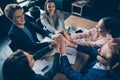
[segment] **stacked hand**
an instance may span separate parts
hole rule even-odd
[[[66,41],[62,35],[61,34],[60,41],[60,53],[62,54],[66,54],[66,48],[67,46]]]
[[[60,53],[60,49],[59,51],[60,45],[60,39],[61,35],[58,35],[52,39],[54,39],[54,41],[55,42],[51,43],[50,47],[55,47],[57,53]]]
[[[60,33],[53,36],[52,38],[55,42],[52,43],[51,46],[55,47],[57,52],[59,52],[63,54],[67,53],[66,52],[66,47],[68,46],[73,47],[77,46],[75,44],[71,42],[71,38],[72,39],[66,32],[62,31]]]
[[[62,34],[68,41],[72,41],[72,40],[71,36],[70,36],[64,31],[63,30]]]

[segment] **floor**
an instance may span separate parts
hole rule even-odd
[[[5,37],[4,38],[0,40],[0,80],[2,80],[2,66],[4,61],[12,52],[8,45],[9,41],[8,37],[7,36]]]
[[[8,45],[10,41],[7,35],[1,39],[0,40],[0,80],[4,80],[2,78],[2,66],[4,61],[12,52]],[[102,17],[94,17],[86,16],[86,14],[83,14],[81,17],[89,19],[96,21],[97,21]],[[70,13],[64,12],[63,13],[65,17],[65,19],[69,17],[70,15]]]

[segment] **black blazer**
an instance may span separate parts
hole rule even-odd
[[[36,33],[39,33],[46,36],[49,36],[50,32],[46,30],[45,30],[39,26],[32,24],[34,23],[26,22],[25,24],[25,28],[26,26],[31,33],[35,41],[36,42],[32,42],[30,38],[26,35],[27,34],[15,25],[13,24],[11,28],[10,29],[9,33],[8,34],[12,42],[13,47],[15,47],[17,49],[23,49],[25,51],[35,51],[44,47],[48,45],[48,43],[35,43],[40,41],[38,39]]]

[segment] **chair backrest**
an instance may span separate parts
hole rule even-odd
[[[41,24],[41,19],[39,17],[36,21],[36,25],[37,25],[43,28],[44,27],[42,23]]]
[[[10,49],[14,52],[15,51],[18,49],[16,44],[14,43],[16,42],[10,41],[9,44]]]

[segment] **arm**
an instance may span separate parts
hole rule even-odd
[[[68,60],[67,56],[62,56],[61,59],[61,64],[62,70],[64,73],[68,78],[68,79],[73,80],[80,80],[80,79],[82,75],[82,74],[79,73],[73,70]]]
[[[30,40],[24,35],[21,35],[11,34],[10,37],[13,42],[14,40],[14,43],[16,43],[18,49],[22,49],[26,51],[34,51],[42,49],[44,47],[49,45],[51,43],[46,42],[42,43],[34,43]]]
[[[40,58],[45,55],[48,51],[50,51],[51,48],[48,46],[40,50],[38,50],[38,51],[34,53],[33,58],[35,60],[39,59]]]
[[[84,46],[80,45],[76,45],[76,47],[75,47],[77,51],[80,51],[85,53],[89,55],[91,56],[89,57],[97,58],[95,57],[99,54],[98,53],[97,49],[96,49],[92,47]]]
[[[94,30],[94,29],[95,28],[91,29],[83,33],[79,33],[75,35],[72,36],[73,41],[75,39],[79,39],[88,37],[92,36],[92,34]]]
[[[85,43],[92,47],[99,48],[103,46],[105,44],[111,39],[112,39],[111,35],[108,36],[104,38],[102,38],[96,41],[92,42],[91,40],[91,42],[89,41]]]
[[[97,48],[95,49],[102,47],[106,42],[105,38],[103,41],[103,39],[95,41],[90,41],[83,39],[74,39],[72,42],[76,44],[85,46],[92,47]]]
[[[81,44],[80,45],[92,47],[99,48],[101,47],[106,43],[112,38],[111,35],[107,35],[106,37],[101,37],[101,38],[96,40],[96,41],[87,40],[83,39],[74,39],[73,42],[77,44]],[[94,38],[97,34],[98,33],[94,33]],[[95,32],[95,31],[94,30],[94,32]]]
[[[59,36],[55,41],[52,46],[55,46],[56,52],[54,56],[54,59],[53,66],[44,76],[45,79],[48,80],[50,79],[51,80],[55,75],[58,71],[59,69],[59,65],[60,51],[59,49],[60,45],[60,37],[62,36]]]
[[[66,55],[66,48],[67,46],[66,41],[65,41],[63,36],[61,36],[60,41],[61,41],[60,44],[60,51],[62,55],[61,60],[61,66],[63,73],[69,78],[67,79],[74,80],[80,80],[81,76],[82,75],[72,69],[71,65],[70,64]]]
[[[59,63],[60,53],[55,53],[54,58],[53,66],[44,76],[45,79],[48,80],[50,79],[51,80],[59,70]]]
[[[31,22],[29,22],[31,27],[33,28],[31,29],[33,29],[38,33],[46,36],[51,37],[50,35],[53,34],[51,32],[47,30],[42,28],[42,27]]]
[[[81,45],[77,45],[72,43],[67,40],[66,39],[67,46],[69,46],[73,48],[76,48],[77,51],[80,51],[86,53],[92,57],[96,58],[96,57],[98,54],[98,52],[96,48],[85,46]]]
[[[60,54],[59,53],[55,53],[54,58],[53,66],[48,72],[43,75],[45,76],[39,75],[41,74],[36,74],[34,78],[34,80],[52,80],[52,79],[58,71],[59,69],[59,62]]]
[[[54,33],[56,29],[55,30],[54,26],[51,26],[49,21],[47,21],[51,19],[46,15],[48,14],[44,13],[40,15],[42,16],[39,18],[41,18],[41,22],[46,29],[53,33]]]

